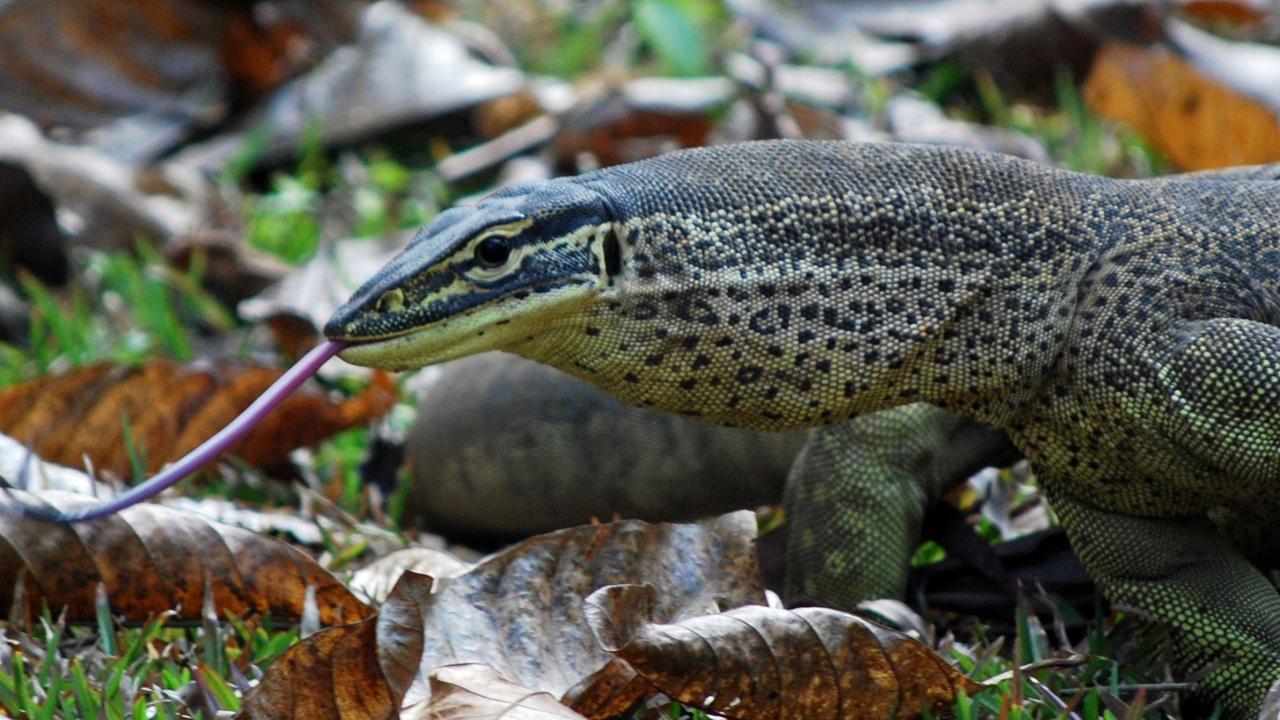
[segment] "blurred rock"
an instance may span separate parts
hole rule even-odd
[[[0,276],[19,268],[26,270],[47,285],[63,285],[68,279],[68,261],[66,253],[66,237],[56,220],[54,205],[48,196],[37,186],[29,173],[19,164],[0,160]]]
[[[23,342],[27,338],[29,329],[30,309],[27,303],[17,295],[15,291],[6,284],[0,283],[0,341],[12,343]]]
[[[805,432],[763,433],[714,426],[688,418],[626,405],[599,389],[549,367],[505,353],[488,353],[446,363],[422,394],[417,416],[404,444],[413,472],[413,488],[406,500],[408,513],[425,518],[432,528],[460,537],[493,539],[518,537],[618,516],[655,520],[685,519],[778,502],[792,458],[804,442]]]
[[[164,257],[176,267],[183,270],[188,269],[198,256],[203,269],[201,275],[202,285],[224,304],[230,307],[258,293],[287,276],[292,270],[291,265],[241,242],[239,236],[226,230],[204,229],[180,236],[163,248]]]
[[[799,57],[810,57],[816,47],[819,61],[830,64],[852,61],[863,73],[874,76],[944,57],[954,59],[972,71],[984,70],[1006,91],[1017,93],[1044,93],[1052,90],[1055,72],[1065,67],[1081,78],[1100,44],[1107,39],[1151,39],[1159,36],[1158,16],[1153,0],[862,0],[792,3],[763,0],[730,0],[730,9],[753,23],[761,34],[778,40]]]
[[[1008,154],[1046,163],[1051,161],[1048,151],[1037,139],[1014,131],[986,125],[949,119],[938,106],[923,98],[911,94],[903,93],[890,98],[886,110],[888,125],[894,141],[959,146]]]
[[[815,10],[820,4],[785,3],[768,0],[726,0],[726,5],[735,16],[751,25],[759,35],[790,48],[797,54],[802,53],[825,65],[838,66],[851,63],[866,75],[879,76],[910,67],[921,59],[921,51],[910,43],[876,38],[850,22],[826,22],[815,17]]]
[[[240,303],[237,313],[248,322],[265,322],[278,315],[290,315],[307,320],[316,328],[320,328],[340,305],[367,279],[372,276],[409,242],[415,232],[408,231],[399,234],[389,242],[366,240],[347,240],[323,245],[311,260],[259,294]]]

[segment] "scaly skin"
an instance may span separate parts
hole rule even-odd
[[[1267,529],[1280,501],[1268,491],[1280,473],[1280,294],[1276,270],[1280,256],[1280,188],[1272,168],[1162,180],[1119,181],[1074,174],[995,155],[927,147],[773,142],[703,149],[504,191],[471,208],[444,212],[408,250],[354,296],[325,329],[329,337],[357,343],[342,354],[353,363],[408,368],[489,349],[506,349],[573,373],[630,402],[758,429],[784,430],[830,423],[912,402],[926,402],[1005,430],[1033,465],[1085,565],[1115,603],[1130,606],[1169,629],[1181,675],[1206,673],[1198,688],[1231,718],[1252,717],[1280,670],[1280,596],[1259,570],[1275,566],[1277,543]]]
[[[505,353],[491,353],[447,363],[423,397],[406,445],[415,481],[408,508],[439,531],[470,537],[517,538],[617,515],[656,521],[675,521],[781,502],[785,483],[789,538],[785,599],[789,602],[855,610],[862,600],[904,596],[911,556],[922,540],[924,515],[930,506],[984,465],[1014,460],[1004,434],[924,404],[908,405],[814,431],[801,453],[807,433],[761,433],[713,426],[678,416],[624,405],[597,388],[548,367]]]
[[[944,494],[987,465],[1004,465],[1018,458],[1004,433],[923,403],[916,403],[878,412],[814,430],[788,476],[784,506],[789,534],[784,598],[789,605],[819,605],[854,611],[863,600],[904,597],[911,558],[922,541],[924,515]]]

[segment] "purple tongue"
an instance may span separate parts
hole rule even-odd
[[[329,340],[314,348],[290,368],[237,417],[213,436],[184,456],[141,484],[102,504],[69,513],[63,513],[48,507],[27,506],[19,508],[20,513],[56,522],[68,523],[92,520],[111,515],[154,496],[177,483],[191,473],[210,463],[246,434],[286,397],[317,372],[320,367],[349,344],[344,342]]]

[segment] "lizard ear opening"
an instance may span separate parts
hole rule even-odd
[[[605,231],[602,246],[606,275],[611,278],[615,277],[620,273],[622,268],[621,247],[617,234],[611,224]]]

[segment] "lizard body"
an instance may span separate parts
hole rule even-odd
[[[1273,168],[1145,181],[1119,181],[1070,173],[1001,156],[941,148],[831,143],[769,142],[687,151],[578,176],[504,190],[472,208],[448,210],[334,316],[325,334],[352,344],[342,356],[355,363],[404,369],[493,348],[508,350],[573,373],[634,404],[757,429],[784,430],[830,423],[922,401],[1005,430],[1031,461],[1084,564],[1114,602],[1135,608],[1169,629],[1180,671],[1205,674],[1200,689],[1233,719],[1252,716],[1280,671],[1280,596],[1258,568],[1273,568],[1278,544],[1266,529],[1280,501],[1268,491],[1280,471],[1280,297],[1276,269],[1280,256],[1280,187]]]
[[[789,469],[807,433],[757,433],[741,429],[725,428],[622,404],[607,393],[546,366],[504,353],[488,353],[445,364],[438,379],[424,392],[405,444],[413,472],[413,488],[408,499],[408,511],[426,519],[432,529],[450,534],[511,539],[619,516],[654,521],[679,521],[780,502]]]
[[[603,391],[548,367],[505,353],[488,353],[447,363],[422,398],[405,446],[415,479],[407,507],[437,530],[453,535],[512,539],[618,515],[656,521],[682,520],[783,501],[785,483],[788,532],[785,599],[854,611],[865,600],[903,597],[911,557],[922,540],[926,513],[944,494],[984,466],[1014,460],[1004,434],[922,404],[909,405],[806,433],[761,433],[717,426],[622,404]]]

